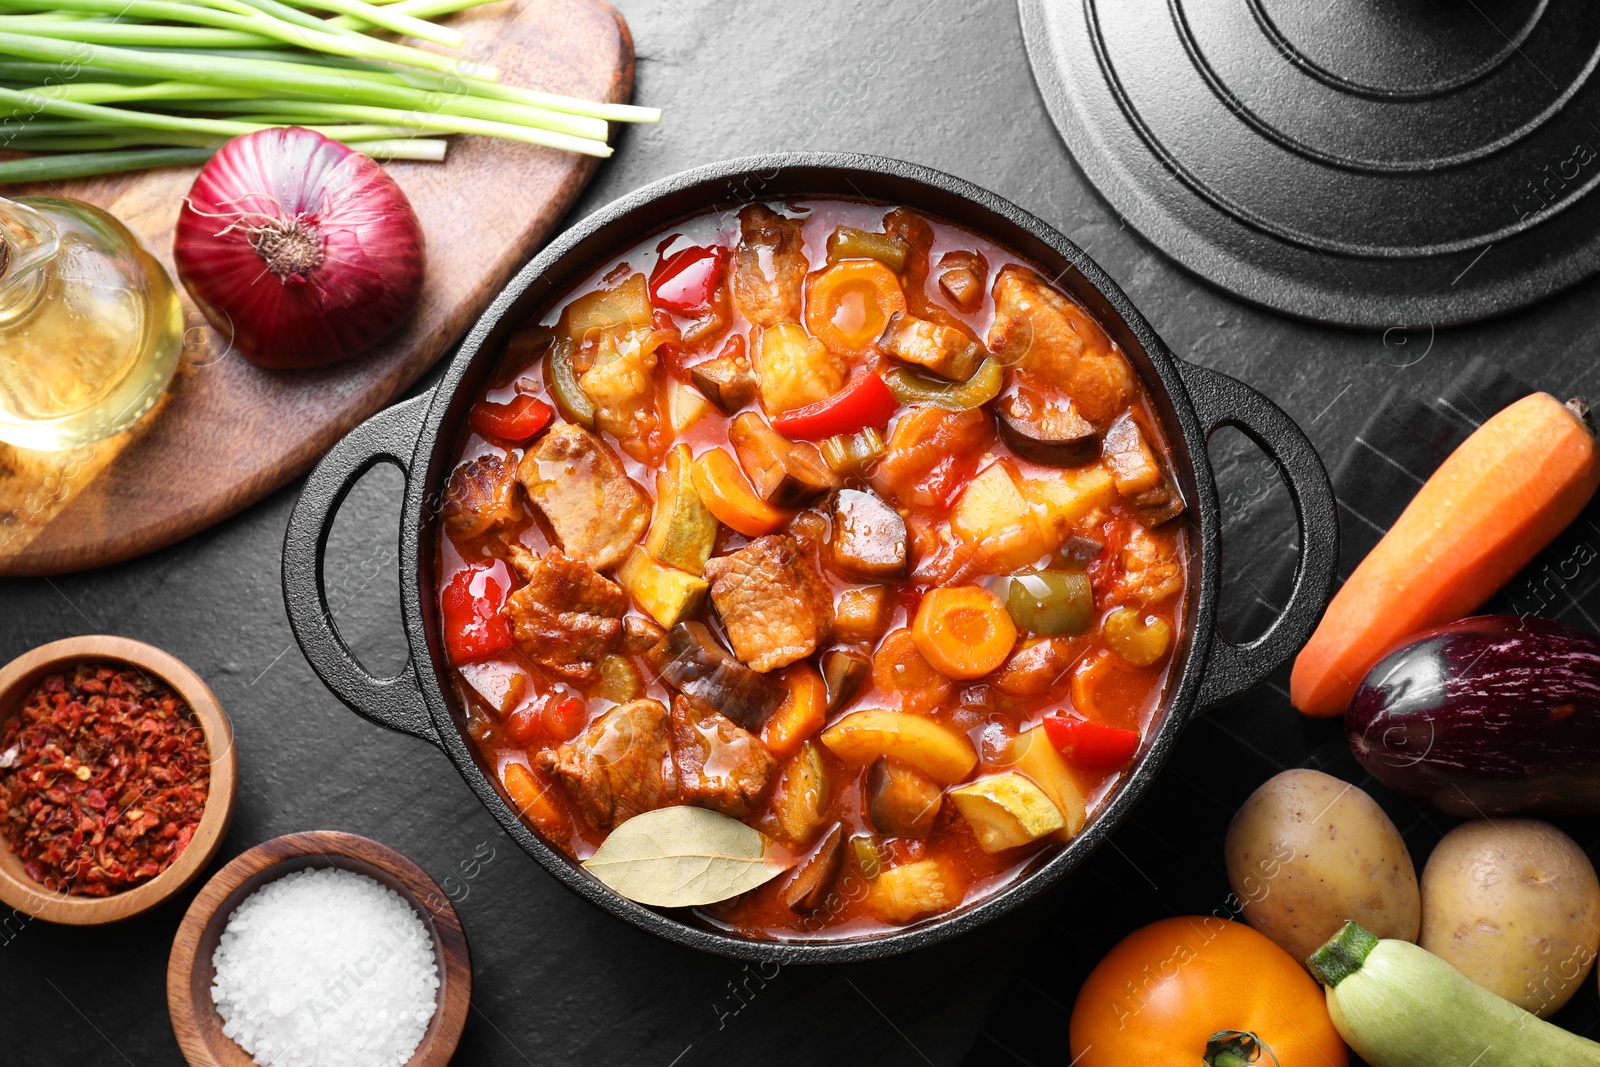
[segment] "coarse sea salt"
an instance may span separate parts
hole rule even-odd
[[[212,959],[217,973],[210,992],[227,1034],[263,1067],[402,1067],[417,1048],[435,1011],[439,981],[432,940],[421,920],[402,897],[365,875],[338,868],[307,868],[265,884],[240,903],[230,916]]]

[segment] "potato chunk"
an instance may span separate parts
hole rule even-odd
[[[887,756],[919,771],[940,784],[949,784],[963,780],[977,764],[977,755],[966,735],[921,715],[877,709],[853,712],[822,732],[822,742],[837,756],[849,763],[870,764],[880,757]]]
[[[1034,512],[1020,490],[1016,479],[1006,463],[997,462],[984,469],[963,491],[952,514],[951,525],[960,539],[1001,571],[1015,570],[1033,564],[1050,549]]]
[[[1049,798],[1063,816],[1065,826],[1054,834],[1055,840],[1068,841],[1081,830],[1087,819],[1086,803],[1083,790],[1074,774],[1051,743],[1042,728],[1037,726],[1018,735],[1008,746],[1007,757],[1010,766],[1034,782]]]
[[[827,399],[839,391],[845,383],[844,372],[837,358],[819,341],[807,335],[802,327],[791,323],[781,323],[762,330],[754,355],[754,367],[762,409],[770,416],[776,416],[790,410]]]
[[[930,859],[907,864],[885,871],[874,881],[868,897],[870,907],[881,918],[889,923],[904,924],[922,916],[946,911],[960,902],[960,892],[941,863]]]

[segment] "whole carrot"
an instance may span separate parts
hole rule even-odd
[[[1447,458],[1337,593],[1317,629],[1294,663],[1291,685],[1291,703],[1308,716],[1341,715],[1364,676],[1392,646],[1419,630],[1456,619],[1476,610],[1578,516],[1600,485],[1600,461],[1586,403],[1578,398],[1564,405],[1547,393],[1536,393],[1519,400],[1485,422]]]

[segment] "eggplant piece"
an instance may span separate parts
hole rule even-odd
[[[729,429],[729,436],[742,468],[761,498],[780,507],[791,508],[803,507],[842,483],[842,479],[825,462],[816,446],[806,442],[792,442],[774,430],[756,412],[745,412],[734,419]]]
[[[939,285],[944,294],[962,310],[971,313],[981,305],[984,296],[989,266],[985,257],[976,251],[958,250],[945,253],[939,261]]]
[[[1141,429],[1130,413],[1125,413],[1112,423],[1104,437],[1102,457],[1112,474],[1118,493],[1133,506],[1141,522],[1148,528],[1153,528],[1182,513],[1185,505],[1173,481],[1161,461],[1147,443]]]
[[[1099,457],[1101,449],[1100,437],[1094,426],[1069,401],[1065,408],[1052,405],[1035,405],[1013,393],[997,405],[1001,438],[1012,451],[1022,458],[1048,466],[1063,467],[1083,466]]]
[[[835,823],[812,853],[799,864],[782,890],[783,902],[796,913],[810,913],[821,907],[842,869],[844,856],[842,824]]]
[[[1083,569],[1105,550],[1105,544],[1095,539],[1073,534],[1056,554],[1071,569]]]
[[[902,579],[909,570],[909,546],[906,523],[897,511],[870,490],[842,489],[835,496],[833,502],[830,544],[835,565],[845,576],[870,581]]]
[[[1600,640],[1582,631],[1541,618],[1502,615],[1475,617],[1424,631],[1380,661],[1366,676],[1347,710],[1344,725],[1354,755],[1371,774],[1395,791],[1458,817],[1479,817],[1518,812],[1600,812]]]
[[[667,631],[666,636],[647,656],[665,683],[686,695],[707,704],[747,730],[758,731],[769,715],[782,704],[787,692],[778,682],[745,666],[718,643],[707,625],[699,622],[680,622]]]
[[[877,343],[884,352],[897,360],[922,367],[946,379],[957,382],[964,382],[971,378],[988,353],[983,346],[957,329],[897,311],[891,317]]]
[[[737,335],[731,337],[718,356],[689,368],[691,383],[710,401],[725,413],[733,414],[751,403],[757,395],[757,381],[748,356],[744,337]]]
[[[871,660],[867,654],[855,648],[841,647],[829,650],[821,658],[821,672],[824,679],[827,695],[826,710],[830,714],[842,707],[855,697],[871,673]]]
[[[942,805],[943,791],[939,784],[910,768],[880,756],[871,766],[867,779],[868,808],[873,827],[880,833],[888,836],[923,837],[930,833]]]

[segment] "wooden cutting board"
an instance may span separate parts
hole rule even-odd
[[[420,308],[406,327],[366,355],[322,371],[266,371],[229,351],[184,294],[187,330],[180,369],[160,407],[133,430],[66,454],[25,451],[0,443],[0,576],[53,574],[113,563],[173,543],[246,507],[310,468],[340,436],[406,390],[450,347],[563,218],[599,162],[591,158],[482,137],[457,136],[444,164],[405,162],[386,165],[410,198],[427,234],[428,273]],[[632,91],[634,55],[626,22],[603,0],[504,0],[459,15],[449,22],[467,36],[464,55],[499,68],[504,83],[598,100],[626,102]],[[198,167],[9,188],[6,195],[63,195],[88,201],[111,211],[140,236],[176,279],[171,253],[178,210]]]

